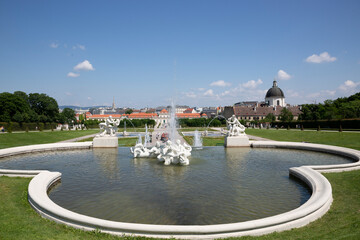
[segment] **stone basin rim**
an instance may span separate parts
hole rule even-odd
[[[360,169],[360,151],[342,147],[319,144],[292,142],[264,141],[250,141],[250,147],[257,148],[277,148],[294,149],[325,152],[352,158],[355,162],[346,164],[306,166],[297,167],[289,169],[289,174],[298,178],[307,184],[312,190],[311,197],[303,204],[297,208],[281,214],[260,219],[234,223],[206,225],[160,225],[118,222],[96,218],[76,213],[66,209],[56,204],[48,197],[47,192],[52,185],[61,179],[61,173],[44,170],[14,170],[0,169],[0,176],[11,176],[34,177],[30,182],[28,189],[28,200],[30,204],[41,216],[55,221],[67,225],[85,230],[98,230],[108,233],[118,235],[128,235],[169,238],[173,237],[185,239],[208,239],[250,235],[261,235],[277,231],[283,231],[288,229],[301,227],[317,219],[324,215],[330,207],[332,202],[332,191],[331,186],[327,179],[318,172],[335,172],[348,171]],[[27,153],[49,151],[81,149],[88,149],[92,148],[92,142],[81,142],[79,143],[62,143],[44,144],[10,148],[0,150],[0,157],[10,156]]]

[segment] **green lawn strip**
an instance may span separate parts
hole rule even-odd
[[[127,127],[126,130],[126,132],[144,132],[147,130],[144,128],[137,128]],[[122,128],[118,128],[117,132],[118,130],[118,132],[122,132],[126,129]],[[149,132],[153,132],[153,128],[149,128],[148,131]]]
[[[136,143],[138,139],[139,138],[136,137],[132,138],[120,138],[118,139],[119,145],[119,147],[131,147],[135,146]]]
[[[189,132],[198,130],[199,131],[203,131],[207,130],[210,131],[214,131],[210,126],[209,128],[203,127],[194,127],[190,128],[191,127],[187,128],[181,128],[177,130],[180,132]]]
[[[278,130],[256,129],[252,129],[250,128],[245,130],[247,134],[266,138],[278,141],[304,142],[324,144],[347,147],[355,149],[360,150],[360,133],[348,132],[336,132],[314,131],[309,131],[287,130]]]
[[[0,149],[19,146],[38,144],[52,143],[84,136],[92,134],[99,132],[99,130],[77,130],[73,131],[58,131],[40,132],[36,132],[10,133],[0,134]]]
[[[203,146],[223,146],[224,144],[224,137],[203,137],[202,136]],[[192,146],[193,144],[193,136],[183,136],[183,137],[187,142],[188,144]]]

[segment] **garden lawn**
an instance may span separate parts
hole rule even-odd
[[[337,132],[315,131],[308,131],[290,130],[258,129],[253,129],[249,128],[245,130],[247,134],[261,137],[278,141],[303,142],[325,144],[330,145],[341,146],[358,150],[360,150],[360,133],[356,132]]]
[[[8,133],[0,134],[0,149],[5,148],[20,146],[38,144],[52,143],[62,141],[79,137],[93,134],[99,132],[99,130],[76,130],[72,131],[59,131],[37,132],[32,132]]]

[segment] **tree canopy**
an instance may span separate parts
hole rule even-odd
[[[57,122],[59,119],[59,114],[58,105],[57,101],[53,98],[43,93],[42,94],[36,93],[30,93],[28,96],[25,92],[17,91],[13,93],[4,92],[0,94],[0,121],[4,122],[8,122],[12,121],[17,122]]]
[[[343,119],[360,118],[360,92],[349,97],[339,98],[335,100],[327,100],[323,103],[317,104],[306,104],[302,105],[302,112],[299,117],[300,120],[324,120]]]

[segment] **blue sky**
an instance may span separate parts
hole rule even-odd
[[[154,0],[130,1],[10,1],[0,0],[0,74],[1,92],[12,92],[17,91],[46,93],[56,99],[60,105],[111,105],[114,96],[118,107],[152,107],[169,104],[172,98],[176,103],[194,106],[223,106],[249,100],[264,100],[265,93],[271,86],[275,77],[279,86],[284,91],[287,103],[293,104],[312,103],[350,95],[360,91],[360,1],[270,1],[213,1],[209,0],[159,1]]]

